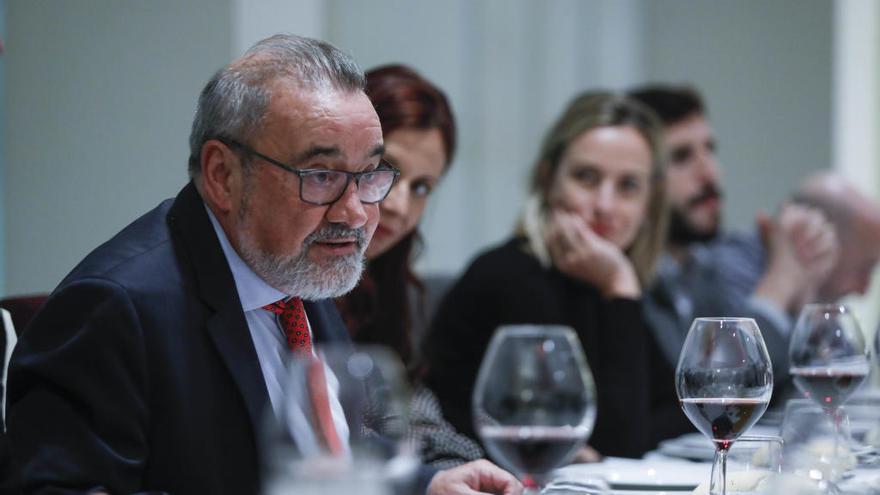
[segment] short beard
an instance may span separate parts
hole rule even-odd
[[[242,259],[250,266],[253,271],[271,286],[288,295],[311,301],[339,297],[351,291],[358,283],[364,269],[365,261],[364,253],[367,245],[364,228],[352,229],[340,224],[331,224],[310,235],[304,240],[298,255],[281,256],[266,252],[258,248],[248,236],[240,234],[239,243]],[[353,253],[328,260],[324,265],[309,260],[308,256],[311,246],[317,242],[341,238],[356,238],[357,250]]]
[[[679,209],[673,208],[670,213],[669,237],[669,241],[672,245],[679,246],[686,246],[695,243],[704,243],[712,241],[718,237],[720,230],[720,220],[715,224],[714,228],[707,230],[701,230],[694,227]]]

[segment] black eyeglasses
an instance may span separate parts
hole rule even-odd
[[[286,171],[297,175],[300,180],[300,199],[304,202],[315,205],[325,205],[333,203],[341,198],[353,178],[356,184],[358,198],[362,203],[371,204],[379,202],[386,198],[390,191],[400,172],[385,161],[381,161],[377,169],[363,172],[351,172],[339,170],[323,169],[297,169],[258,152],[249,146],[230,139],[217,139],[228,146],[240,149]]]

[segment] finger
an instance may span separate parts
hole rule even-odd
[[[793,248],[796,256],[800,263],[804,263],[809,259],[813,257],[820,248],[819,244],[824,234],[829,228],[824,218],[817,212],[805,208],[795,209],[793,208],[789,217],[785,230],[786,234],[785,237]]]
[[[548,224],[545,240],[549,251],[555,262],[565,258],[577,243],[569,237],[568,232],[571,228],[568,226],[569,220],[569,214],[561,210],[555,210],[552,215]]]
[[[521,483],[510,473],[490,464],[482,473],[479,490],[491,493],[500,493],[506,495],[516,495],[522,493],[523,487]]]
[[[772,217],[762,210],[757,213],[755,217],[756,224],[760,230],[766,230],[770,228],[773,221],[774,221]]]
[[[560,230],[557,224],[559,222],[554,215],[549,219],[544,232],[544,242],[552,258],[557,258],[562,252],[562,247],[560,244]]]
[[[833,247],[836,243],[836,235],[832,226],[822,218],[813,217],[810,222],[805,225],[803,233],[795,240],[795,245],[799,255],[806,259],[812,258]]]
[[[819,211],[810,211],[805,221],[805,228],[804,237],[810,239],[815,239],[821,236],[825,232],[834,228],[831,225]]]
[[[574,458],[573,462],[584,463],[589,463],[598,462],[602,460],[601,454],[597,451],[588,445],[586,445],[578,450]]]
[[[573,226],[577,234],[583,241],[591,243],[595,241],[599,237],[588,224],[583,218],[579,217],[573,222]]]
[[[839,245],[836,236],[833,232],[825,231],[811,246],[807,259],[811,262],[817,262],[830,259],[836,259],[839,249]]]
[[[578,224],[578,219],[572,215],[568,214],[560,218],[560,234],[564,241],[568,246],[567,254],[576,255],[581,254],[586,240]]]
[[[490,494],[518,495],[522,493],[522,485],[515,476],[485,459],[480,459],[454,469],[463,469],[469,471],[469,475],[456,488],[456,493],[472,495],[485,493]]]
[[[808,217],[806,210],[796,205],[791,205],[784,210],[779,218],[779,222],[781,229],[786,235],[791,240],[798,238],[803,233]]]

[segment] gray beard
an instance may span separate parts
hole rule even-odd
[[[365,266],[366,237],[363,229],[351,229],[339,224],[332,224],[309,235],[304,241],[300,251],[297,255],[280,256],[265,252],[257,247],[248,236],[239,235],[239,244],[242,258],[258,276],[271,286],[288,295],[311,301],[339,297],[351,291],[359,281]],[[343,237],[355,237],[357,246],[356,252],[331,259],[323,264],[316,263],[308,259],[310,248],[316,242]]]

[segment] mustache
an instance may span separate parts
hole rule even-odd
[[[310,246],[315,243],[343,238],[354,238],[358,249],[363,249],[366,245],[366,234],[364,228],[350,228],[342,224],[331,224],[313,233],[309,234],[304,241],[305,246]]]
[[[706,200],[714,199],[719,200],[723,197],[723,193],[719,187],[713,184],[706,184],[700,192],[688,200],[687,205],[688,207],[692,207]]]

